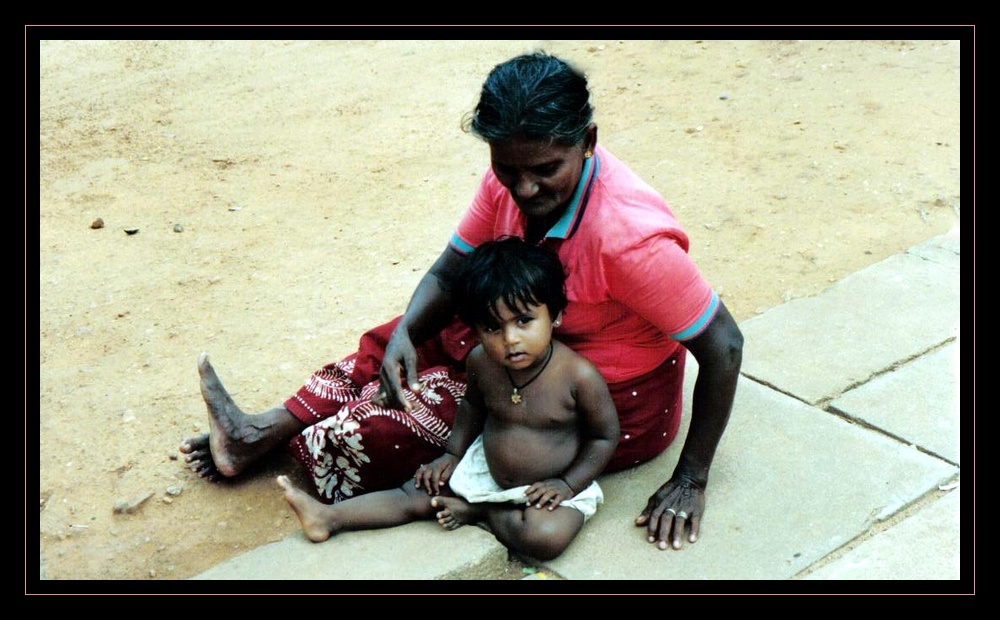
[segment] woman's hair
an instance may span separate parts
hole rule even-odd
[[[557,57],[541,52],[519,56],[496,66],[488,75],[483,85],[478,105],[462,124],[466,130],[490,143],[501,142],[514,138],[543,139],[567,146],[581,144],[594,113],[585,75]]]
[[[498,324],[498,304],[502,301],[511,312],[518,312],[526,305],[546,305],[553,320],[568,304],[565,289],[565,271],[556,253],[548,248],[528,244],[521,237],[505,237],[479,246],[463,261],[454,281],[452,296],[456,304],[459,317],[472,327]]]

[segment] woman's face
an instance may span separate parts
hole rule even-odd
[[[510,192],[519,209],[530,219],[544,219],[559,215],[569,202],[581,176],[584,160],[585,145],[566,146],[539,139],[515,138],[502,142],[490,143],[491,161],[492,168],[497,178]]]

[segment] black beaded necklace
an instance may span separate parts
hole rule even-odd
[[[509,369],[505,365],[504,369],[513,388],[513,391],[510,398],[513,404],[522,404],[523,398],[519,391],[524,389],[538,378],[544,371],[551,360],[553,352],[553,343],[550,341],[546,358],[542,366],[536,374],[520,386],[515,383]]]

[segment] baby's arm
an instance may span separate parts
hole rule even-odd
[[[580,420],[580,450],[571,464],[557,477],[537,482],[530,487],[526,494],[530,502],[540,508],[546,506],[553,511],[562,500],[569,499],[589,486],[602,471],[610,460],[619,440],[619,423],[616,409],[605,381],[599,371],[589,361],[580,358],[573,379],[577,413]]]
[[[581,448],[575,459],[560,477],[575,494],[588,486],[601,473],[610,460],[619,440],[619,422],[616,408],[605,380],[595,366],[581,357],[575,377],[576,408],[580,420]]]
[[[485,422],[485,411],[482,394],[477,384],[478,368],[483,356],[481,347],[477,347],[469,356],[467,364],[468,381],[465,396],[460,400],[455,419],[446,447],[445,453],[427,465],[422,465],[414,475],[416,488],[425,488],[429,494],[439,495],[441,485],[446,484],[466,450],[481,433]]]
[[[482,375],[481,369],[487,361],[485,353],[481,345],[473,349],[467,360],[467,388],[464,396],[460,401],[454,424],[446,448],[447,452],[457,457],[461,458],[472,443],[482,432],[486,417],[486,411],[483,394],[479,384],[479,379]]]

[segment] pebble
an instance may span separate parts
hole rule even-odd
[[[151,491],[149,491],[132,502],[127,502],[126,500],[122,499],[117,500],[114,505],[113,510],[115,514],[120,514],[124,513],[133,514],[149,499],[155,494]]]
[[[124,231],[127,235],[134,235],[139,232],[139,228],[125,228]]]
[[[178,496],[182,491],[182,485],[171,485],[166,487],[166,493],[171,496]]]
[[[183,227],[180,223],[176,223],[173,227],[173,231],[177,233],[179,233],[183,232],[184,228]]]
[[[99,229],[103,228],[105,224],[103,219],[101,218],[97,218],[91,223],[90,228],[93,229]]]

